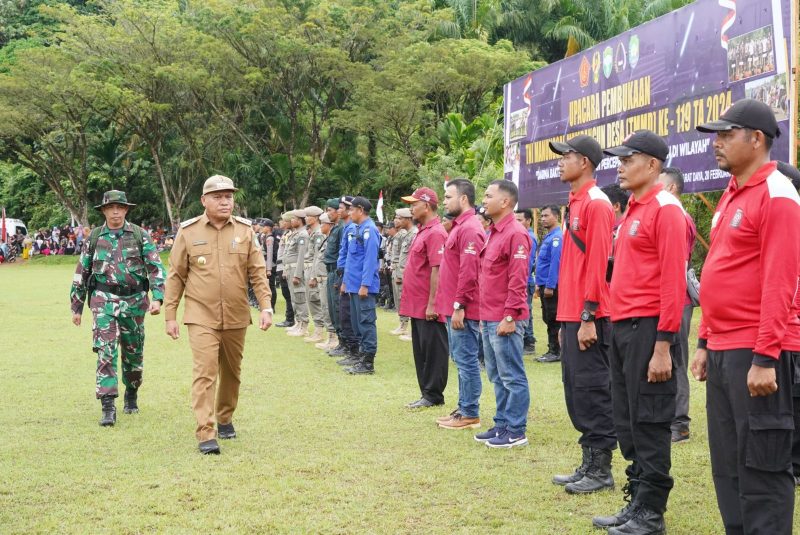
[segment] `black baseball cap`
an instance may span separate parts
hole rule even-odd
[[[575,152],[588,158],[596,168],[600,163],[604,157],[603,152],[599,144],[593,137],[585,135],[580,135],[563,142],[551,141],[549,145],[552,151],[560,155],[570,152]]]
[[[354,207],[361,207],[365,213],[371,212],[372,206],[368,199],[361,196],[357,196],[352,199],[351,204]]]
[[[273,227],[275,226],[274,222],[271,219],[267,218],[261,218],[259,224],[260,226]]]
[[[347,206],[351,206],[353,201],[354,197],[350,196],[342,196],[340,200],[341,203],[346,205]]]
[[[643,153],[664,161],[668,158],[669,148],[664,140],[653,132],[649,130],[639,130],[628,136],[620,146],[607,149],[603,152],[608,155],[620,157],[626,157],[638,153]]]
[[[761,131],[770,138],[780,137],[780,132],[776,118],[771,108],[763,102],[753,99],[742,99],[733,104],[720,116],[719,120],[709,122],[695,127],[699,132],[710,133],[730,130],[734,128],[747,128]]]

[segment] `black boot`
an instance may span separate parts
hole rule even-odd
[[[574,494],[582,494],[591,493],[606,489],[610,489],[614,487],[614,480],[611,471],[612,450],[608,449],[600,449],[590,448],[590,464],[581,480],[566,485],[565,489],[567,493]]]
[[[576,468],[574,474],[564,475],[556,475],[553,477],[552,482],[557,485],[565,485],[579,481],[583,478],[586,471],[589,466],[590,458],[590,448],[586,446],[582,446],[582,462],[580,466]]]
[[[124,410],[123,408],[125,414],[133,414],[139,412],[137,401],[138,395],[138,388],[126,388],[124,399]]]
[[[623,488],[624,497],[626,504],[620,511],[613,515],[609,516],[596,516],[592,518],[592,523],[595,527],[605,529],[620,526],[626,523],[633,515],[638,508],[638,504],[635,499],[636,495],[636,490],[638,486],[638,480],[631,480]]]
[[[327,350],[327,354],[332,357],[346,356],[346,347],[344,343],[339,336],[339,345],[335,348],[328,351]]]
[[[363,375],[361,374],[369,375],[374,374],[374,362],[375,354],[363,354],[363,356],[359,363],[346,371],[352,375]]]
[[[112,426],[116,423],[116,418],[115,397],[108,395],[101,396],[102,414],[99,424],[101,426]]]
[[[293,327],[295,323],[293,319],[286,318],[283,322],[277,323],[275,326],[280,328],[284,328]]]
[[[355,365],[359,363],[362,357],[357,353],[351,353],[348,351],[343,359],[336,361],[336,364],[346,367],[350,367]]]
[[[638,504],[630,519],[624,524],[617,527],[613,527],[608,530],[608,535],[662,535],[666,534],[666,529],[663,514],[652,509],[644,504]]]

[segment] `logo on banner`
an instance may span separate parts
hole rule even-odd
[[[615,63],[615,69],[617,73],[621,73],[625,68],[627,64],[627,57],[625,47],[621,41],[617,46],[616,56]]]
[[[580,75],[580,86],[585,87],[589,84],[590,68],[589,62],[585,55],[583,56],[580,65],[579,73]]]
[[[611,75],[614,61],[613,56],[613,50],[609,45],[604,49],[603,56],[603,72],[606,79]]]
[[[632,69],[634,69],[638,63],[640,55],[640,46],[639,39],[637,35],[632,35],[629,42],[628,53],[628,59]]]
[[[599,75],[601,63],[600,54],[599,50],[594,52],[592,59],[592,63],[593,83],[599,83]]]

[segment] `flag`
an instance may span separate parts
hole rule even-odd
[[[4,244],[7,240],[6,225],[6,213],[4,205],[2,208],[2,221],[0,229],[0,239]]]
[[[383,200],[383,196],[382,189],[379,194],[379,196],[376,207],[376,214],[379,222],[383,223],[384,221],[383,206],[384,201]]]
[[[719,7],[730,9],[723,19],[720,35],[722,49],[723,48],[727,50],[729,38],[726,32],[731,29],[734,24],[736,17],[736,4],[735,0],[718,0]]]

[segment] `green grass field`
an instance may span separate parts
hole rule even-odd
[[[94,397],[95,356],[90,349],[90,321],[77,328],[70,323],[68,295],[73,265],[38,263],[0,266],[0,427],[0,533],[475,533],[479,532],[584,534],[601,532],[591,529],[590,516],[615,512],[623,503],[620,490],[575,498],[549,482],[553,474],[571,471],[581,453],[564,407],[559,366],[526,361],[532,396],[527,448],[495,451],[473,441],[472,432],[445,431],[435,427],[434,418],[450,411],[457,398],[457,376],[452,366],[446,407],[410,413],[403,405],[418,398],[411,348],[387,333],[396,326],[394,314],[379,313],[379,350],[374,377],[349,377],[321,352],[276,328],[264,333],[253,327],[248,334],[239,407],[234,420],[240,438],[222,442],[223,455],[206,457],[197,453],[190,402],[191,356],[184,326],[179,341],[172,341],[163,333],[163,316],[148,317],[145,371],[138,416],[119,413],[115,428],[98,427],[99,403]],[[673,449],[673,472],[676,482],[666,515],[670,534],[722,533],[709,467],[703,385],[692,381],[692,440]],[[491,424],[495,398],[485,375],[481,412],[485,428]],[[615,454],[614,476],[623,483],[624,461]],[[545,340],[541,322],[536,322],[538,340]]]

